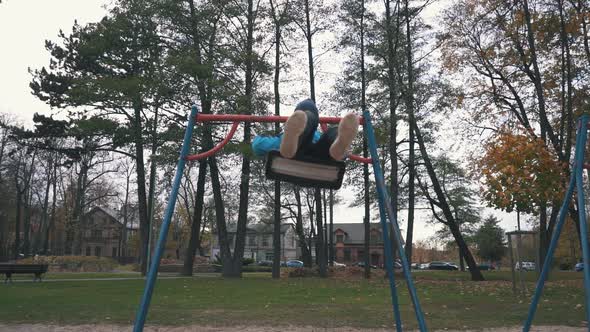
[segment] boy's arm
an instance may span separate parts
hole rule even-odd
[[[280,146],[281,138],[282,134],[277,136],[257,136],[253,139],[251,144],[254,154],[258,156],[263,156],[270,151],[275,150],[279,150]]]

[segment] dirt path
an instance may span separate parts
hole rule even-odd
[[[390,332],[390,329],[361,329],[344,327],[340,328],[325,328],[288,326],[275,327],[265,326],[246,326],[224,327],[190,326],[171,327],[161,326],[159,327],[146,327],[145,332],[386,332]],[[35,332],[39,331],[52,332],[125,332],[132,330],[131,326],[107,325],[86,325],[64,326],[37,324],[30,324],[8,325],[0,324],[0,332]],[[584,328],[580,328],[557,326],[545,326],[543,327],[534,327],[530,331],[539,332],[577,332],[588,331]],[[520,327],[504,328],[499,328],[479,330],[485,332],[518,332],[523,329]],[[454,332],[450,330],[435,330],[437,331]],[[476,330],[464,330],[463,332]]]

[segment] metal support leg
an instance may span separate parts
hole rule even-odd
[[[182,178],[185,164],[185,159],[188,154],[195,121],[198,111],[197,106],[193,106],[189,117],[188,122],[174,179],[171,191],[161,227],[157,244],[156,249],[152,258],[140,306],[137,312],[133,332],[142,332],[143,330],[147,314],[156,280],[161,257],[163,253],[171,220],[175,207],[178,192]]]
[[[396,242],[402,263],[404,276],[406,280],[408,289],[413,305],[419,328],[421,332],[426,332],[427,330],[423,313],[418,299],[416,290],[411,277],[410,268],[403,246],[401,233],[397,221],[396,214],[390,203],[389,195],[386,188],[382,170],[379,161],[374,131],[371,121],[371,117],[369,112],[365,110],[363,113],[364,121],[364,128],[367,132],[368,143],[370,151],[379,200],[380,204],[385,207],[389,221],[394,230],[393,234],[396,239]],[[381,221],[384,238],[385,251],[386,255],[386,264],[389,274],[393,277],[391,244],[389,242],[389,228],[382,217]],[[392,288],[392,300],[394,307],[394,313],[397,300],[393,298],[394,292]]]
[[[582,177],[582,168],[584,157],[584,151],[586,143],[588,116],[582,116],[578,123],[578,131],[576,139],[575,160],[573,169],[567,191],[562,205],[559,212],[558,221],[555,227],[539,279],[537,283],[526,321],[523,328],[523,332],[529,332],[535,314],[542,291],[552,263],[554,252],[557,246],[560,234],[568,212],[568,207],[572,197],[577,177]],[[585,254],[584,261],[584,269],[588,271],[588,258]],[[588,293],[589,281],[585,274],[585,288]],[[586,309],[590,307],[588,302],[589,298],[587,293],[586,299]],[[587,241],[581,240],[586,243],[586,251],[587,249]],[[577,203],[584,205],[583,201]],[[579,220],[582,224],[582,219]],[[585,221],[585,215],[583,220]]]
[[[584,155],[587,139],[587,121],[583,121],[588,116],[584,116],[581,121],[580,130],[578,134],[581,147],[579,151],[579,155],[576,162],[575,168],[575,172],[577,192],[577,198],[581,238],[584,268],[583,272],[584,276],[584,286],[586,298],[586,318],[590,319],[590,272],[589,263],[590,255],[588,239],[588,229],[585,208],[585,196],[583,180]],[[590,331],[590,324],[588,327],[588,331]]]
[[[402,327],[401,314],[399,308],[399,301],[395,281],[393,262],[393,258],[391,241],[389,237],[389,231],[384,231],[383,234],[384,243],[385,263],[386,268],[390,285],[390,291],[392,300],[393,310],[393,315],[395,320],[396,332],[402,332]],[[381,225],[387,225],[387,218],[383,202],[380,196],[378,202],[380,217]]]

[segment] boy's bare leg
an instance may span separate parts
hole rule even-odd
[[[296,154],[299,146],[300,136],[304,131],[306,126],[307,120],[307,116],[305,112],[297,110],[291,115],[285,124],[284,128],[284,132],[280,147],[280,153],[283,157],[288,158],[293,158]]]
[[[335,141],[331,146],[329,151],[330,157],[336,160],[343,160],[349,149],[358,131],[358,118],[354,113],[349,113],[342,118],[339,124],[338,129],[338,135]]]

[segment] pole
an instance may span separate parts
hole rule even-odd
[[[555,249],[556,249],[561,231],[567,215],[569,204],[571,200],[576,183],[576,179],[582,176],[582,170],[584,159],[584,151],[586,143],[588,116],[586,115],[581,117],[578,123],[578,131],[576,139],[576,144],[573,170],[564,200],[558,215],[558,219],[544,262],[539,279],[537,283],[533,297],[526,320],[523,327],[523,332],[529,332],[538,304],[552,261]],[[587,319],[590,318],[590,313],[587,311],[590,306],[588,294],[590,283],[585,271],[585,277],[584,281],[586,290],[586,299]],[[589,270],[587,254],[584,258],[584,269]],[[582,245],[586,244],[586,252],[587,250],[587,240],[582,239]],[[582,200],[577,203],[583,206],[584,202]],[[580,220],[585,222],[585,215]],[[580,197],[578,192],[578,199]]]
[[[172,216],[174,210],[186,160],[185,159],[188,154],[195,121],[199,109],[194,105],[191,110],[181,150],[171,191],[161,227],[157,244],[148,273],[144,290],[142,297],[140,306],[137,313],[133,331],[136,332],[142,332],[143,330],[153,291],[157,277],[157,273],[161,257],[164,250],[167,236]]]
[[[384,240],[384,246],[386,258],[386,265],[389,278],[392,295],[392,300],[394,307],[394,315],[396,310],[397,300],[395,297],[395,287],[391,243],[389,237],[389,228],[385,218],[385,211],[389,219],[389,223],[393,229],[393,233],[402,263],[404,276],[405,277],[408,289],[414,308],[415,313],[419,328],[421,332],[426,332],[427,330],[423,313],[417,296],[417,292],[412,280],[409,264],[403,246],[401,233],[397,221],[396,215],[392,208],[388,193],[386,188],[382,170],[379,161],[374,130],[371,121],[370,113],[365,109],[363,112],[365,123],[364,129],[367,133],[368,143],[370,151],[379,200],[382,228]],[[401,325],[396,324],[398,331],[401,331]]]

